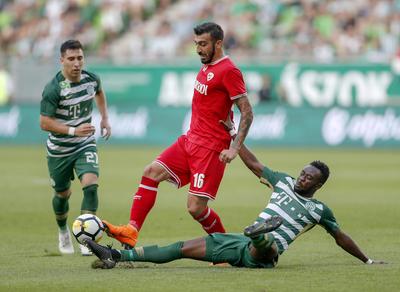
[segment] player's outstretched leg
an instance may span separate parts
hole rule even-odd
[[[117,226],[114,225],[104,220],[102,221],[105,227],[105,231],[107,235],[119,241],[124,245],[129,247],[132,248],[136,245],[138,237],[138,231],[135,227],[130,224],[123,225]]]
[[[120,260],[121,256],[121,254],[116,250],[110,248],[112,247],[109,247],[103,246],[90,239],[83,239],[83,244],[105,264],[101,266],[101,268],[106,269],[111,269],[115,267],[116,263]]]
[[[283,222],[283,218],[278,215],[274,215],[274,216],[268,218],[264,221],[254,223],[254,224],[249,226],[244,229],[244,235],[251,238],[259,236],[259,235],[267,233],[272,231],[278,228]]]

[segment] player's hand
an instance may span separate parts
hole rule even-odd
[[[95,132],[95,127],[89,123],[85,123],[80,125],[75,129],[75,136],[82,136],[80,137],[86,136],[90,136],[94,134]]]
[[[101,136],[106,140],[108,140],[111,135],[111,127],[108,121],[108,119],[102,119],[100,123],[101,132]]]
[[[219,157],[220,161],[224,162],[225,163],[230,163],[238,154],[238,149],[231,147],[229,149],[225,149],[220,153]]]

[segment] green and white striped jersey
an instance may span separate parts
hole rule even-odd
[[[268,167],[265,167],[262,174],[261,182],[270,186],[273,190],[270,200],[267,206],[259,215],[256,221],[261,221],[273,215],[280,215],[284,220],[282,225],[271,233],[274,237],[279,249],[280,254],[287,250],[289,245],[300,235],[311,229],[318,224],[325,228],[327,232],[331,233],[340,228],[332,212],[324,203],[312,198],[311,199],[303,197],[294,191],[294,185],[296,181],[294,178],[284,173],[271,171]]]
[[[41,107],[41,115],[53,117],[59,122],[68,126],[76,127],[83,123],[90,123],[92,118],[93,102],[96,93],[101,91],[101,82],[97,75],[83,70],[81,76],[80,82],[75,83],[68,80],[64,77],[61,71],[57,73],[55,77],[46,85],[42,94]],[[47,141],[47,151],[49,156],[58,157],[63,157],[68,156],[90,146],[96,146],[94,135],[86,137],[69,136],[65,134],[49,133]]]

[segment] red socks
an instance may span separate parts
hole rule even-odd
[[[205,231],[209,234],[217,232],[224,233],[225,233],[225,230],[222,223],[220,218],[216,212],[207,206],[206,208],[199,216],[195,218],[202,226]]]
[[[141,182],[135,195],[133,199],[130,216],[130,224],[136,227],[139,232],[148,214],[154,205],[155,204],[158,188],[158,182],[152,179],[142,176]],[[195,218],[202,226],[205,231],[209,234],[217,232],[226,233],[220,218],[216,212],[207,206],[206,208],[199,216]]]
[[[136,227],[139,232],[145,220],[147,215],[150,211],[154,205],[156,199],[158,188],[159,183],[149,178],[142,176],[141,182],[135,195],[133,199],[130,216],[130,224]]]

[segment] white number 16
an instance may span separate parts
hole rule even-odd
[[[199,188],[201,188],[203,186],[204,182],[205,175],[201,173],[197,173],[195,174],[194,175],[194,187]]]

